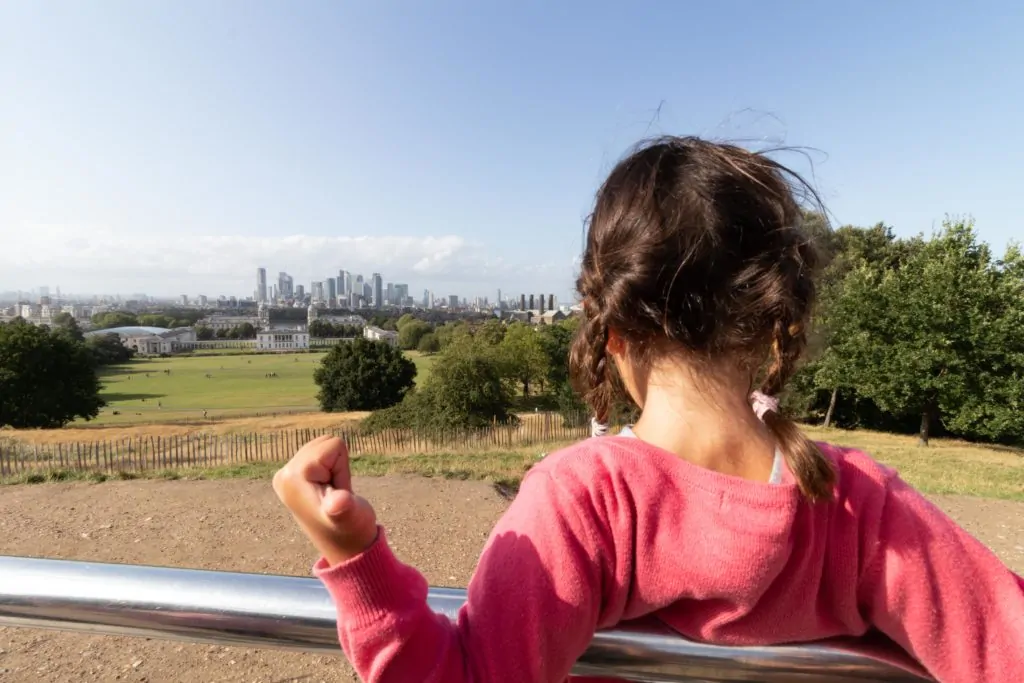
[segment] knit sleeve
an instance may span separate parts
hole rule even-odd
[[[527,475],[516,498],[491,535],[468,588],[468,600],[455,622],[433,613],[426,602],[427,584],[420,573],[396,560],[383,536],[365,553],[336,567],[327,567],[322,559],[315,570],[337,604],[340,645],[365,683],[495,683],[519,681],[563,682],[595,634],[601,613],[603,581],[602,558],[612,554],[596,546],[596,534],[577,507],[579,501],[543,471]]]
[[[1015,575],[989,550],[894,474],[888,482],[873,556],[864,568],[860,589],[861,602],[869,622],[900,645],[939,681],[954,683],[973,681],[1024,681],[1024,581]]]

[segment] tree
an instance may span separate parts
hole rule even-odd
[[[401,325],[398,332],[398,343],[401,348],[407,350],[412,350],[418,348],[419,343],[422,338],[433,331],[432,326],[428,323],[417,320],[410,320]]]
[[[243,339],[255,339],[257,332],[255,327],[250,322],[244,322],[237,327],[238,331],[238,338]]]
[[[160,314],[144,314],[139,316],[138,317],[138,324],[144,326],[148,326],[164,328],[171,328],[175,326],[175,319],[171,316]]]
[[[413,428],[423,430],[446,429],[469,429],[487,426],[495,421],[506,422],[516,419],[511,411],[512,396],[504,377],[502,364],[495,353],[477,344],[463,342],[449,346],[420,387],[406,394],[401,404],[374,413],[363,422],[363,427],[369,431],[391,428]]]
[[[95,329],[106,329],[119,327],[136,326],[139,324],[136,316],[130,313],[111,311],[94,315],[92,318],[93,325]]]
[[[405,325],[416,320],[416,318],[410,313],[406,313],[401,316],[398,320],[396,324],[396,329],[400,332]]]
[[[970,330],[974,361],[972,371],[968,376],[968,390],[954,412],[944,416],[944,423],[949,430],[970,438],[1019,443],[1024,442],[1024,256],[1016,244],[1009,246],[1003,259],[994,262],[987,272],[990,287],[984,290],[988,295],[979,308],[984,312],[984,316],[975,316],[978,324]]]
[[[539,329],[539,341],[547,361],[547,369],[546,378],[548,391],[554,396],[560,413],[567,426],[577,426],[587,419],[587,407],[570,383],[569,354],[573,338],[579,328],[579,318],[571,317],[557,324],[545,326]]]
[[[200,325],[195,328],[196,333],[196,337],[198,341],[211,341],[214,337],[214,331],[209,327],[204,325]]]
[[[546,379],[551,391],[556,392],[558,387],[569,382],[569,354],[573,338],[579,326],[579,319],[575,317],[570,317],[556,324],[543,326],[538,330],[540,346],[544,353],[547,360],[547,370]]]
[[[440,351],[440,345],[435,334],[431,332],[422,336],[417,346],[418,351],[425,354],[434,354]]]
[[[483,323],[477,330],[476,335],[485,343],[495,346],[500,345],[505,336],[506,332],[505,326],[500,320],[492,318]]]
[[[451,347],[433,366],[421,392],[424,404],[432,418],[433,426],[471,428],[487,426],[495,421],[504,422],[511,418],[512,395],[505,382],[502,365],[494,354],[486,353],[483,349],[470,347],[462,348]]]
[[[335,328],[330,322],[318,319],[311,322],[308,327],[308,332],[312,338],[331,338],[335,336]]]
[[[501,344],[501,353],[506,366],[506,376],[516,381],[522,385],[522,392],[525,397],[529,397],[531,383],[537,381],[543,381],[548,368],[548,361],[541,343],[539,333],[533,328],[523,323],[513,323],[508,328]]]
[[[115,333],[91,335],[84,344],[98,366],[113,365],[127,362],[134,356],[135,351],[124,346],[119,336]]]
[[[847,388],[852,395],[856,393],[831,356],[842,342],[843,326],[847,321],[828,316],[832,304],[841,296],[846,276],[855,269],[863,266],[887,271],[897,269],[907,252],[907,245],[897,240],[891,228],[880,222],[869,228],[844,226],[830,234],[823,234],[819,226],[817,241],[826,265],[818,282],[819,298],[818,315],[809,335],[806,367],[795,377],[787,396],[787,405],[792,410],[795,396],[803,405],[796,406],[798,413],[806,413],[816,401],[818,392],[823,389],[829,394],[823,425],[829,428],[835,414],[840,388]],[[856,395],[851,403],[856,406]]]
[[[961,434],[981,433],[991,438],[1012,438],[1024,434],[1024,418],[1014,418],[1011,411],[997,409],[1000,401],[1019,406],[1024,402],[1024,360],[1020,300],[1010,300],[1018,290],[1016,256],[1011,252],[1006,263],[993,262],[988,246],[978,242],[971,223],[947,220],[942,231],[929,240],[901,241],[898,268],[864,261],[843,279],[841,290],[830,303],[824,321],[831,333],[831,342],[818,371],[824,382],[847,382],[890,414],[918,415],[920,443],[927,446],[933,427],[939,422]]]
[[[69,313],[63,312],[52,318],[52,323],[54,332],[65,334],[69,339],[78,342],[83,342],[85,338],[83,333],[75,318]]]
[[[99,394],[101,386],[95,372],[94,360],[84,344],[70,339],[66,334],[58,333],[20,321],[0,325],[0,426],[8,425],[18,428],[58,428],[79,417],[89,419],[95,417],[104,403]]]
[[[397,349],[384,342],[371,341],[364,338],[357,338],[352,341],[334,346],[314,372],[314,381],[320,387],[318,399],[323,412],[334,412],[364,410],[375,410],[397,404],[413,385],[416,373],[415,365]]]
[[[453,323],[445,323],[445,324],[435,327],[434,333],[442,350],[446,348],[452,341],[457,324]]]

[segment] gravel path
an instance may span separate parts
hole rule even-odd
[[[266,481],[140,481],[7,487],[0,489],[0,554],[284,574],[307,575],[315,556],[279,506]],[[1,682],[138,681],[158,682],[205,681],[230,683],[345,682],[358,680],[342,658],[291,653],[17,629],[0,629],[0,678]],[[490,529],[507,505],[487,484],[412,477],[389,477],[359,480],[356,485],[375,505],[399,555],[422,570],[432,585],[465,586]],[[940,498],[938,503],[995,551],[1015,570],[1024,573],[1024,504],[967,498]]]

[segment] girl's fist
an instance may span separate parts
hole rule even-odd
[[[369,503],[352,491],[348,452],[345,444],[338,437],[322,436],[304,445],[287,464],[275,474],[273,481],[274,491],[293,516],[305,534],[328,562],[335,565],[357,556],[373,544],[378,534],[375,514]]]

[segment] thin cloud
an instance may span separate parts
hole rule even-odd
[[[64,285],[66,289],[100,292],[127,291],[163,294],[179,292],[248,295],[254,284],[256,267],[266,267],[271,282],[281,270],[294,276],[296,284],[333,277],[342,268],[365,276],[380,271],[388,282],[408,282],[415,292],[427,288],[449,288],[467,296],[501,287],[532,291],[539,286],[549,289],[565,280],[566,273],[552,263],[513,264],[460,236],[321,236],[298,234],[276,237],[236,235],[199,236],[116,231],[101,227],[34,224],[5,237],[0,259],[3,278],[0,288],[51,283]]]

